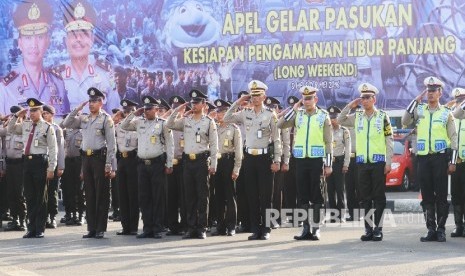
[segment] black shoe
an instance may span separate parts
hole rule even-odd
[[[318,228],[314,228],[316,227],[312,228],[312,231],[310,240],[312,240],[316,241],[320,239],[320,229]]]
[[[200,233],[199,231],[197,238],[200,239],[206,239],[207,235],[206,237],[206,231],[201,231]]]
[[[369,241],[373,240],[373,230],[371,229],[366,229],[365,232],[366,233],[362,235],[360,239],[362,240],[360,241]]]
[[[437,241],[440,242],[446,242],[446,238],[445,229],[438,229],[436,233],[437,235]]]
[[[51,220],[49,221],[47,221],[46,226],[47,229],[55,229],[57,228],[57,224],[55,218],[53,217],[49,219]]]
[[[153,234],[153,238],[157,239],[161,239],[162,238],[162,234],[158,232]]]
[[[35,236],[35,238],[44,238],[44,232],[37,232]]]
[[[261,237],[262,236],[258,233],[253,233],[252,235],[248,237],[248,240],[259,240]]]
[[[154,236],[153,232],[142,232],[142,233],[137,235],[136,238],[140,239],[145,238],[153,238]]]
[[[373,232],[373,235],[372,240],[375,241],[382,241],[383,237],[383,233],[382,230],[376,227]]]
[[[116,222],[121,221],[121,217],[119,215],[115,217],[114,216],[113,221]]]
[[[136,231],[130,231],[128,235],[134,236],[138,235],[138,232]]]
[[[294,236],[294,239],[297,240],[312,240],[312,234],[310,230],[310,226],[307,224],[305,224],[301,234],[299,235]]]
[[[242,224],[239,228],[238,226],[237,232],[240,233],[250,233],[250,227],[246,226],[242,226]]]
[[[117,230],[116,235],[130,235],[130,231],[126,230],[122,229],[124,230],[118,231]]]
[[[345,222],[346,220],[346,222],[350,222],[354,221],[353,217],[349,216],[351,217],[346,218]]]
[[[24,231],[24,227],[23,225],[23,230],[20,230],[19,228],[19,224],[15,221],[12,222],[7,224],[6,229],[5,227],[4,231]]]
[[[8,213],[4,213],[1,219],[3,221],[13,221],[13,217],[11,217]]]
[[[95,234],[95,238],[98,239],[103,239],[104,237],[104,232],[98,232]]]
[[[33,231],[28,231],[24,236],[23,234],[23,238],[34,238],[36,235],[37,234]]]
[[[60,219],[60,223],[67,223],[72,218],[70,213],[66,213],[64,217]]]
[[[437,232],[431,229],[429,229],[426,235],[426,236],[420,238],[420,241],[423,242],[437,241],[438,240],[437,233]]]
[[[463,236],[464,228],[459,226],[460,227],[455,226],[457,227],[452,231],[450,236],[453,237],[461,237]],[[6,228],[5,231],[7,231]]]
[[[83,224],[83,222],[82,215],[80,216],[77,218],[76,218],[74,222],[75,222],[75,225],[80,226],[84,225]]]
[[[269,240],[270,238],[270,233],[264,233],[261,237],[260,239],[263,240]]]
[[[231,229],[233,230],[228,230],[227,232],[227,236],[235,236],[236,232],[235,229]]]
[[[96,232],[94,231],[89,231],[88,233],[82,236],[82,238],[94,238],[96,236]]]
[[[196,237],[196,234],[195,236],[193,231],[188,231],[183,235],[182,239],[192,239]]]
[[[225,230],[217,230],[213,232],[210,234],[213,236],[225,236],[227,235],[227,231]]]

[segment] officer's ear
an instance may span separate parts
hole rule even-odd
[[[376,100],[377,100],[376,96],[373,96],[373,102],[374,100],[373,104],[376,104]]]
[[[315,95],[314,101],[316,105],[318,102],[318,96]]]

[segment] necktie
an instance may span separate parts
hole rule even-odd
[[[28,140],[26,146],[25,151],[25,155],[29,155],[30,151],[31,144],[33,139],[36,126],[36,124],[33,124],[33,127],[30,133],[29,134]]]

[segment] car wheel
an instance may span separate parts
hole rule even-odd
[[[402,182],[400,188],[401,191],[408,191],[410,187],[409,174],[408,170],[405,170],[404,174],[403,175]]]

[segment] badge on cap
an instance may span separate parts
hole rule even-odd
[[[268,98],[266,103],[269,104],[273,103],[272,102],[270,98]]]
[[[161,105],[159,104],[161,104],[161,100],[160,99],[156,99],[157,104]]]
[[[365,83],[362,87],[362,92],[368,91],[368,87]]]
[[[254,81],[252,84],[252,89],[257,89],[258,86],[256,82]]]
[[[310,92],[310,90],[306,87],[304,90],[304,95],[311,93]]]
[[[150,99],[149,98],[145,98],[144,101],[144,103],[148,103],[146,104],[150,103]]]
[[[221,101],[217,101],[216,105],[219,107],[222,106],[222,105]]]
[[[196,91],[192,92],[191,96],[193,97],[197,97],[197,93],[195,92]]]
[[[289,101],[290,105],[291,104],[295,103],[294,98],[290,98]]]
[[[126,107],[128,105],[126,101],[124,101],[122,105],[124,107]]]
[[[40,10],[36,4],[37,3],[33,3],[33,4],[30,8],[28,12],[28,18],[31,20],[37,20],[40,16]]]
[[[86,13],[84,6],[80,3],[78,3],[75,8],[74,11],[74,16],[76,19],[80,19],[84,17],[85,15],[85,11]]]
[[[434,85],[435,83],[435,81],[433,77],[430,77],[429,81],[429,85]]]
[[[333,107],[332,106],[329,110],[330,113],[334,113],[335,111]]]
[[[179,100],[176,96],[174,99],[173,97],[173,102],[176,103],[180,102],[179,101]]]
[[[34,100],[31,99],[28,103],[29,107],[34,107],[35,105],[35,104]]]
[[[95,90],[92,89],[89,93],[91,96],[95,96]]]

